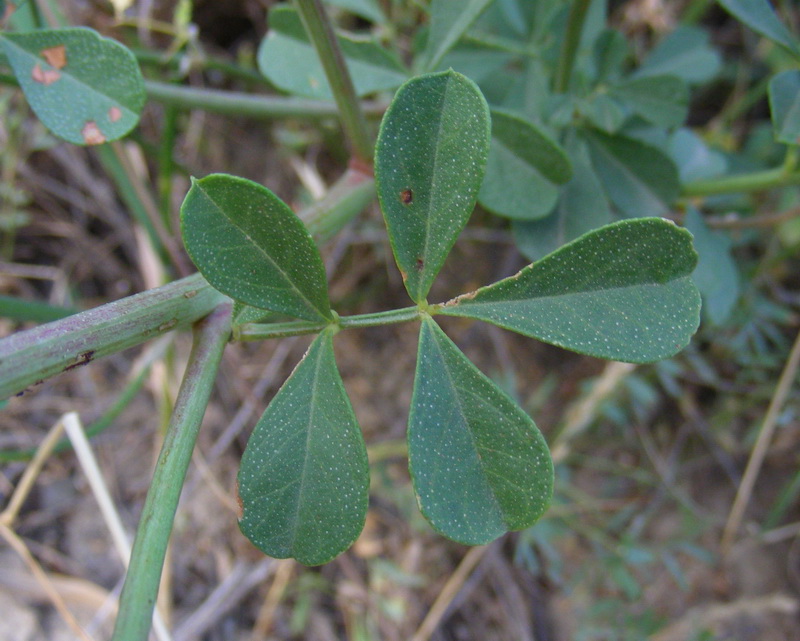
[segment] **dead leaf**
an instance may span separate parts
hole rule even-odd
[[[66,66],[67,62],[65,45],[59,45],[44,49],[40,52],[42,56],[50,65],[56,69],[61,69]]]
[[[87,145],[98,145],[106,142],[106,138],[94,121],[87,121],[81,131],[82,137]]]
[[[122,115],[122,112],[120,108],[116,106],[112,106],[109,110],[108,113],[109,120],[113,123],[121,119]]]
[[[60,79],[60,72],[54,69],[43,69],[40,64],[36,64],[32,70],[31,75],[32,79],[36,82],[48,86]]]

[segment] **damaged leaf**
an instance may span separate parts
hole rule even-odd
[[[69,142],[84,145],[96,145],[125,136],[138,122],[145,100],[144,84],[138,65],[132,53],[118,42],[102,37],[93,30],[85,28],[69,28],[21,33],[3,33],[0,37],[0,46],[7,57],[14,73],[34,112],[53,133]]]
[[[667,220],[656,217],[621,221],[588,233],[522,270],[516,275],[457,298],[443,306],[438,313],[479,319],[576,352],[602,358],[639,363],[653,362],[673,355],[685,347],[699,325],[700,297],[690,275],[698,262],[691,234]]]

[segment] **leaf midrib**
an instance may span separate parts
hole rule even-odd
[[[80,88],[84,88],[91,91],[91,93],[101,96],[123,110],[129,116],[137,117],[136,111],[134,111],[117,98],[98,90],[92,85],[88,84],[77,77],[71,72],[53,68],[60,74],[71,81]],[[45,61],[40,59],[39,56],[31,52],[25,48],[16,44],[14,41],[1,34],[0,35],[0,42],[8,43],[17,50],[24,52],[28,56],[40,64],[50,64]]]
[[[456,385],[450,369],[448,366],[446,356],[436,331],[439,326],[429,327],[427,329],[430,333],[435,345],[450,387],[457,401],[456,408],[468,435],[480,470],[485,482],[489,489],[492,502],[498,513],[501,521],[507,528],[507,523],[504,512],[500,503],[497,498],[493,484],[486,479],[488,475],[484,465],[482,457],[478,455],[479,449],[473,432],[469,427],[470,423],[462,406],[463,404],[459,393],[460,387]],[[432,319],[429,323],[436,323]]]
[[[327,322],[331,319],[321,312],[317,307],[294,283],[292,279],[270,254],[265,251],[248,233],[237,224],[234,218],[228,215],[203,187],[197,180],[196,185],[208,200],[224,218],[230,222],[232,226],[244,236],[247,240],[274,268],[283,278],[289,286],[289,290],[295,292],[305,304],[307,308],[315,312],[321,318]]]

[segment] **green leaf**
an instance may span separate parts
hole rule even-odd
[[[531,260],[537,260],[583,234],[612,222],[611,213],[608,201],[598,178],[591,166],[586,146],[578,141],[572,141],[567,143],[574,171],[572,179],[562,187],[559,199],[554,212],[545,218],[533,221],[516,221],[512,224],[515,241],[520,251]]]
[[[694,244],[699,256],[698,265],[693,274],[693,279],[703,297],[703,314],[713,325],[721,325],[728,319],[739,297],[740,289],[738,268],[731,254],[731,240],[728,234],[710,231],[698,210],[693,207],[688,207],[684,223],[686,228],[693,234]]]
[[[668,205],[680,195],[680,187],[677,169],[671,159],[658,149],[634,139],[619,135],[610,136],[597,131],[587,133],[594,169],[599,176],[612,203],[627,217],[659,216],[667,213]]]
[[[662,40],[648,55],[641,67],[634,74],[636,78],[669,75],[677,77],[691,84],[703,84],[711,80],[721,69],[721,56],[709,44],[709,34],[701,28],[686,26],[679,26]]]
[[[479,89],[471,80],[453,71],[418,76],[400,87],[383,119],[376,147],[375,164],[376,186],[394,254],[409,294],[414,301],[420,303],[425,299],[432,283],[473,210],[482,179],[489,145],[490,127],[488,107]]]
[[[275,6],[269,13],[270,30],[262,41],[257,54],[258,67],[262,74],[277,87],[292,94],[315,99],[332,100],[333,96],[324,71],[316,52],[309,40],[300,18],[295,9],[285,6]],[[353,81],[356,92],[359,96],[396,88],[408,78],[408,73],[393,55],[373,41],[339,33],[337,38]]]
[[[186,249],[200,272],[218,290],[249,305],[312,321],[327,321],[332,319],[328,296],[325,269],[317,248],[303,224],[284,202],[266,188],[249,180],[223,174],[214,174],[199,180],[194,180],[181,208],[181,229]]]
[[[141,73],[133,54],[118,42],[102,37],[95,31],[84,28],[33,31],[29,33],[2,33],[0,43],[31,107],[45,126],[58,136],[69,142],[82,145],[93,145],[117,139],[127,134],[137,123],[146,98]]]
[[[432,0],[430,11],[430,26],[426,48],[423,56],[424,62],[424,69],[430,71],[436,69],[443,56],[451,49],[492,0]]]
[[[573,172],[565,150],[546,133],[532,123],[509,112],[492,109],[492,139],[484,179],[478,198],[482,206],[497,214],[511,218],[528,220],[541,217],[550,212],[558,196],[558,185],[568,181]]]
[[[647,218],[617,222],[586,234],[511,277],[448,302],[436,313],[480,319],[540,340],[584,354],[610,359],[640,363],[657,361],[675,354],[686,345],[699,324],[700,298],[691,276],[697,260],[690,233],[663,219]]]
[[[797,40],[778,18],[768,0],[719,0],[719,4],[735,17],[754,31],[780,45],[800,59],[800,50]]]
[[[328,0],[328,4],[337,6],[376,24],[386,24],[388,21],[377,0]]]
[[[530,526],[543,514],[551,499],[553,488],[553,465],[546,442],[530,417],[472,363],[429,317],[422,322],[408,434],[409,464],[414,488],[421,511],[435,529],[452,540],[471,545],[487,543],[510,530],[519,530]]]
[[[775,75],[770,81],[768,91],[772,122],[776,140],[789,144],[800,145],[800,71],[790,70]]]
[[[619,99],[634,113],[646,121],[659,126],[670,127],[676,127],[684,123],[688,114],[689,102],[689,89],[685,82],[675,76],[660,75],[634,78],[610,88],[611,95]]]
[[[720,176],[726,172],[728,164],[724,155],[709,148],[703,140],[689,128],[680,128],[672,134],[669,140],[669,152],[679,170],[680,181],[683,185],[692,181],[703,180]]]
[[[238,477],[238,491],[242,508],[239,524],[241,530],[259,549],[276,558],[294,558],[307,566],[326,563],[345,550],[356,540],[364,525],[368,505],[369,469],[364,441],[335,363],[332,338],[334,328],[329,328],[317,337],[303,358],[268,406],[251,435],[241,461]]]

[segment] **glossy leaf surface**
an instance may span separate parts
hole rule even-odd
[[[740,21],[756,32],[783,46],[800,59],[800,46],[787,28],[780,20],[768,0],[719,0],[719,4]]]
[[[564,150],[546,133],[532,123],[509,112],[493,110],[491,114],[492,126],[492,139],[484,179],[478,197],[480,204],[494,213],[510,218],[529,220],[542,217],[552,210],[558,195],[558,185],[568,181],[573,173],[570,162]]]
[[[238,477],[238,490],[243,512],[239,522],[241,531],[265,553],[276,558],[294,558],[308,566],[326,563],[349,547],[358,536],[364,525],[368,501],[369,472],[365,444],[334,360],[332,330],[328,329],[315,339],[305,356],[272,400],[252,433],[242,459]]]
[[[258,68],[264,76],[277,87],[292,94],[315,99],[332,100],[333,96],[323,68],[317,54],[306,33],[299,15],[292,7],[276,6],[270,11],[269,18],[270,31],[260,45],[257,56]],[[374,41],[339,34],[338,41],[353,81],[356,93],[360,96],[397,87],[408,78],[408,74],[397,59]]]
[[[635,139],[619,135],[610,136],[594,130],[587,136],[594,169],[600,178],[610,200],[625,217],[636,217],[662,215],[666,213],[669,204],[679,196],[680,190],[678,171],[671,159],[660,150]]]
[[[416,303],[424,300],[433,281],[473,210],[482,179],[489,145],[490,129],[488,106],[477,86],[461,74],[451,71],[415,77],[400,88],[383,118],[376,148],[375,164],[376,186],[394,254],[408,293]]]
[[[675,354],[686,345],[699,324],[700,301],[698,292],[691,278],[697,259],[689,232],[664,219],[652,218],[621,221],[586,234],[511,277],[457,298],[444,305],[439,313],[480,319],[528,336],[584,354],[629,362],[652,362]]]
[[[140,70],[132,53],[118,42],[102,37],[95,31],[85,28],[34,31],[27,33],[3,33],[0,37],[0,44],[33,110],[46,127],[58,136],[71,143],[83,145],[94,145],[117,139],[128,133],[138,122],[145,100],[144,86]]]
[[[800,71],[790,70],[775,75],[769,82],[769,100],[774,133],[776,140],[789,144],[800,145]]]
[[[318,249],[303,224],[284,202],[263,186],[245,179],[223,174],[214,174],[193,182],[181,208],[181,227],[185,246],[197,268],[216,289],[248,305],[312,321],[324,321],[332,318],[328,296],[325,271]]]
[[[421,511],[435,529],[453,540],[472,545],[486,543],[509,531],[529,527],[542,515],[549,503],[553,489],[553,466],[545,440],[529,416],[488,378],[475,367],[431,318],[422,321],[408,436],[410,471]]]

